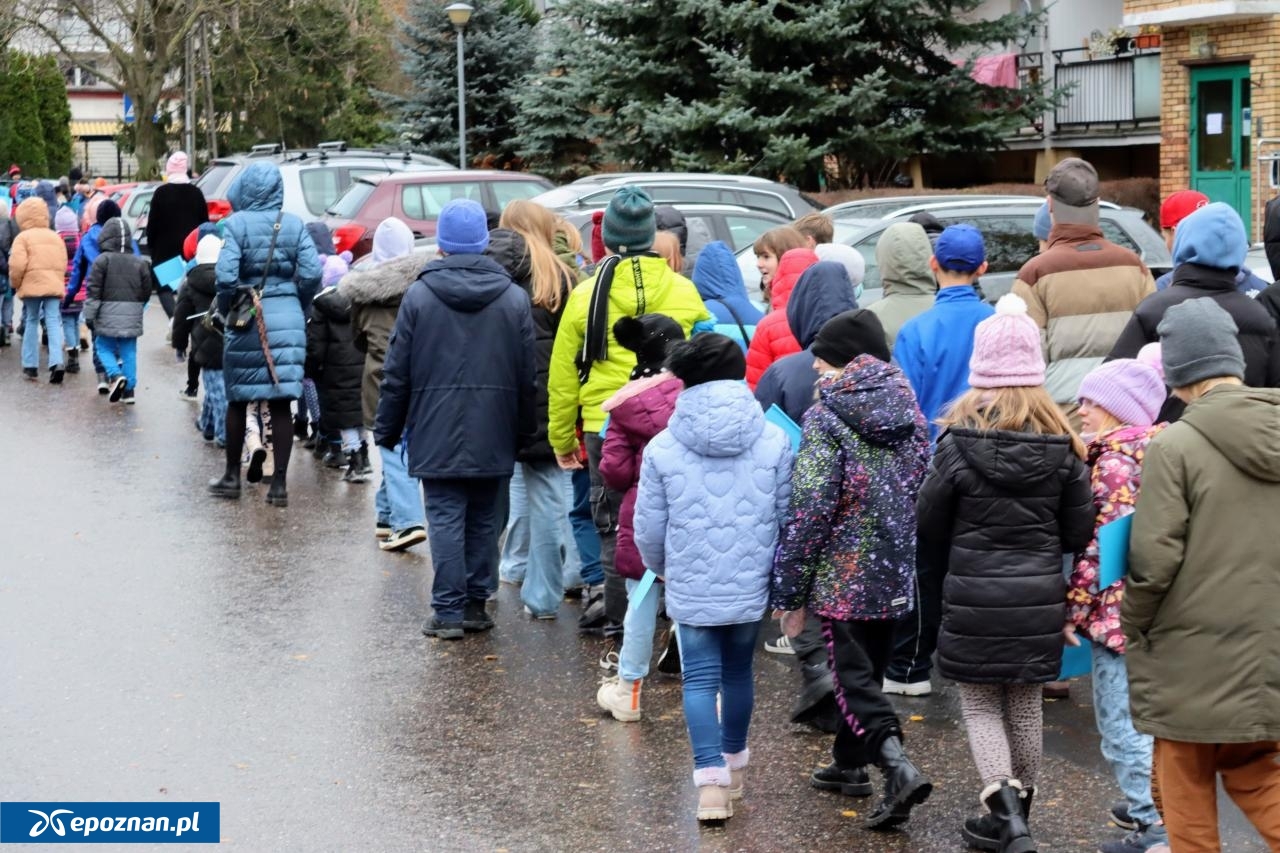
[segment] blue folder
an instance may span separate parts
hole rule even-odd
[[[645,599],[651,592],[657,577],[653,571],[647,569],[636,587],[629,596],[628,607],[629,612],[635,610]]]
[[[169,260],[153,266],[153,272],[161,287],[171,290],[175,289],[175,284],[185,276],[187,271],[187,265],[179,255]]]
[[[773,404],[765,413],[766,420],[780,427],[790,440],[794,451],[798,452],[801,442],[802,430],[777,404]]]
[[[1076,636],[1080,643],[1078,647],[1064,643],[1064,648],[1061,669],[1058,680],[1063,681],[1091,673],[1091,645],[1088,639],[1082,634],[1078,632]]]
[[[1101,526],[1098,530],[1099,562],[1099,573],[1098,588],[1102,591],[1127,575],[1128,567],[1128,556],[1133,518],[1131,513],[1119,519]]]

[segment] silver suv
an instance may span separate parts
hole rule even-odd
[[[702,203],[732,205],[772,213],[790,220],[822,209],[820,204],[793,186],[753,176],[710,173],[606,173],[585,178],[547,192],[532,200],[560,213],[605,208],[616,190],[623,186],[637,186],[646,190],[656,204]]]
[[[203,192],[209,207],[210,219],[216,221],[232,212],[227,196],[233,181],[248,164],[265,159],[278,165],[284,180],[284,210],[308,222],[321,218],[326,211],[358,177],[387,174],[392,172],[455,169],[452,165],[436,158],[414,153],[374,149],[348,148],[344,142],[323,142],[314,148],[285,150],[280,144],[255,145],[248,154],[231,155],[211,161],[195,183]]]

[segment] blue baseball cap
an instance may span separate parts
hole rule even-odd
[[[971,273],[977,270],[985,261],[985,250],[983,238],[979,230],[972,225],[960,224],[947,227],[939,236],[934,247],[934,255],[940,267],[951,272]]]

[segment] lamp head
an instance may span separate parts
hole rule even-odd
[[[464,2],[456,2],[446,7],[445,10],[451,23],[457,28],[464,28],[468,23],[474,10],[474,7]]]

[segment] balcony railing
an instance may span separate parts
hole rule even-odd
[[[1055,124],[1062,129],[1084,129],[1109,125],[1118,130],[1160,120],[1160,56],[1157,50],[1101,57],[1093,57],[1087,48],[1053,51],[1054,67],[1054,87],[1068,90],[1063,103],[1055,110]],[[1024,83],[1037,83],[1043,77],[1043,55],[1033,53],[1019,56],[1019,70]]]

